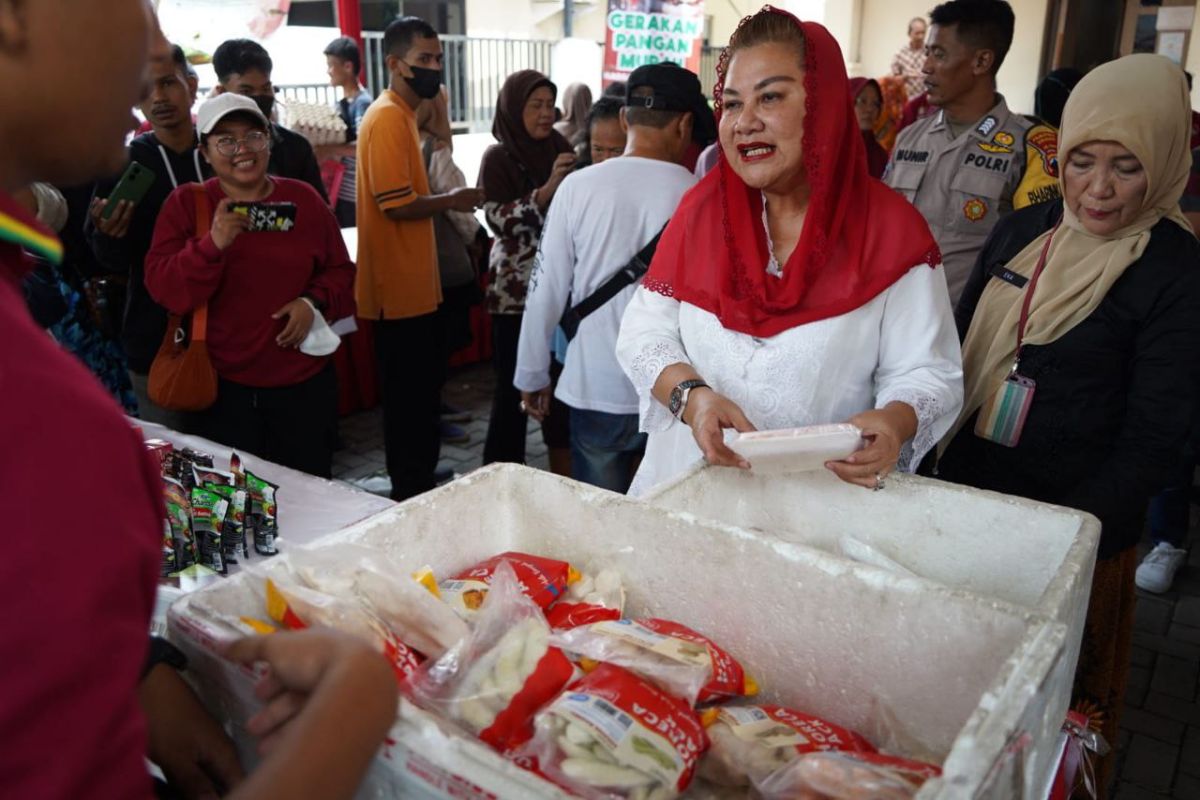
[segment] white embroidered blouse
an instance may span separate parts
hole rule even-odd
[[[842,422],[863,411],[900,401],[911,405],[919,420],[917,435],[902,448],[899,468],[910,472],[951,426],[963,402],[961,354],[943,269],[920,264],[870,302],[847,314],[798,326],[773,337],[761,338],[725,329],[713,313],[639,287],[624,316],[617,345],[618,360],[638,392],[641,429],[649,434],[647,452],[629,493],[636,496],[683,471],[702,456],[689,427],[673,417],[650,393],[663,369],[675,363],[689,363],[714,390],[735,402],[759,431]]]

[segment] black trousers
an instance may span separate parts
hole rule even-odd
[[[337,380],[334,364],[330,360],[317,375],[300,383],[281,387],[259,388],[220,379],[216,404],[199,415],[198,426],[205,437],[228,446],[319,477],[331,478],[332,456],[336,434]]]
[[[392,500],[403,500],[434,488],[434,475],[440,452],[440,395],[446,372],[446,356],[444,348],[445,322],[437,312],[417,317],[375,322],[375,344],[380,373],[387,470],[392,482]]]
[[[520,392],[513,386],[522,318],[520,314],[493,314],[492,318],[493,348],[493,364],[495,375],[495,388],[488,429],[483,455],[483,463],[505,462],[524,463],[528,418],[520,409]]]

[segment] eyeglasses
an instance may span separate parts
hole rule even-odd
[[[269,142],[268,136],[264,132],[255,131],[250,133],[244,139],[238,139],[232,136],[221,136],[216,140],[215,145],[216,151],[227,158],[236,155],[242,148],[251,153],[260,153],[267,149]]]

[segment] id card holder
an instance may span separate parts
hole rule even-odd
[[[1018,444],[1033,398],[1036,386],[1035,381],[1020,374],[1014,370],[1002,383],[994,396],[980,409],[975,426],[975,434],[981,438],[1006,447],[1013,447]]]

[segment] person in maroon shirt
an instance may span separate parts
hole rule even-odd
[[[330,477],[337,397],[336,377],[330,354],[312,355],[302,346],[313,327],[354,314],[354,271],[336,220],[320,196],[304,182],[267,175],[270,146],[269,124],[252,99],[227,93],[205,102],[198,111],[201,151],[217,175],[201,186],[182,186],[168,198],[157,221],[153,241],[145,262],[145,283],[152,297],[172,313],[186,314],[208,303],[208,350],[220,380],[216,403],[201,416],[200,429],[209,438],[317,476]],[[295,212],[294,226],[284,231],[251,231],[249,217],[233,207],[245,203],[291,204]],[[197,201],[200,192],[206,193],[212,229],[200,236],[197,230]],[[337,337],[326,331],[334,347]]]
[[[160,479],[136,431],[84,366],[56,345],[30,318],[20,289],[32,253],[51,260],[61,259],[61,244],[10,196],[36,180],[73,185],[117,171],[125,161],[123,141],[136,122],[129,110],[136,104],[149,40],[162,41],[145,0],[29,0],[0,3],[0,137],[0,442],[0,505],[14,535],[4,537],[0,572],[0,792],[15,798],[151,798],[152,784],[144,760],[149,754],[168,771],[188,761],[198,770],[211,755],[195,698],[169,666],[158,665],[143,679],[159,563],[162,519]],[[395,716],[396,685],[385,660],[354,639],[317,631],[240,640],[225,655],[243,664],[264,663],[270,672],[259,690],[265,709],[247,728],[262,739],[270,754],[228,797],[244,800],[271,797],[343,797],[351,795]],[[241,771],[236,764],[222,773],[235,783]],[[164,688],[163,675],[175,677],[174,689]]]

